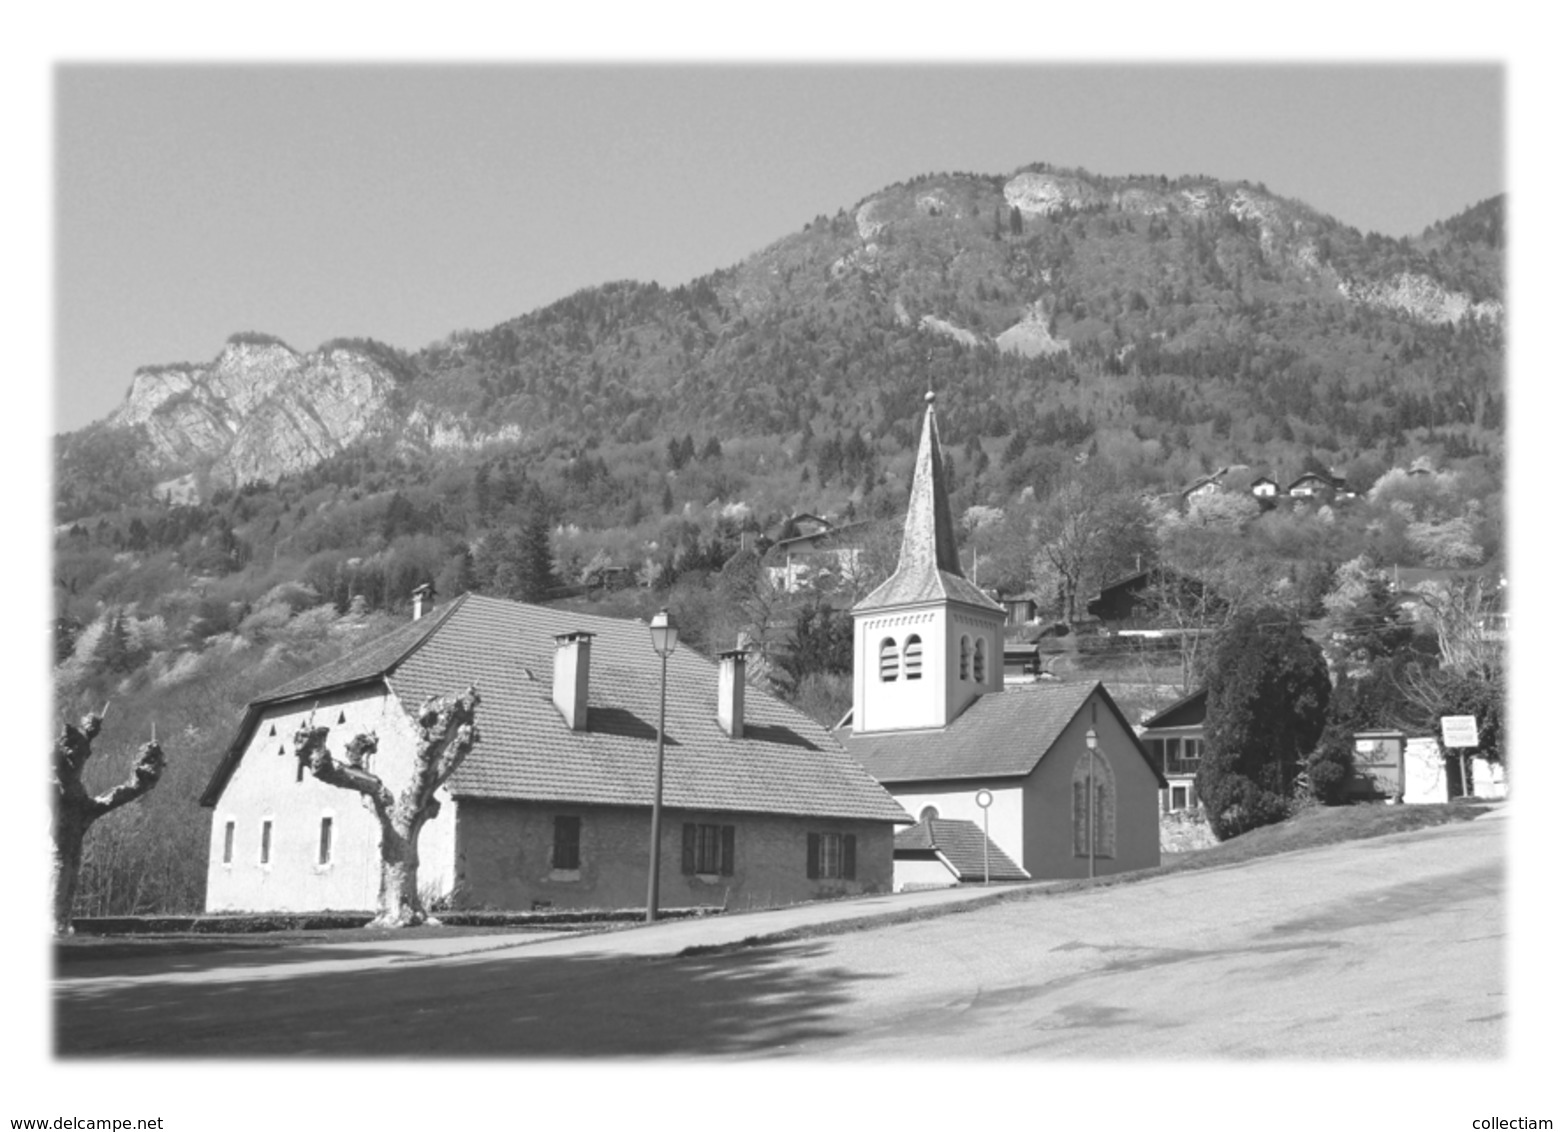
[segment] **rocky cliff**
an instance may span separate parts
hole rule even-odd
[[[384,364],[364,352],[338,346],[303,355],[279,341],[236,335],[210,364],[149,367],[137,372],[125,402],[106,422],[112,427],[143,426],[148,444],[144,457],[164,474],[204,468],[214,484],[237,485],[253,480],[271,481],[306,468],[370,435],[394,433],[400,426],[396,377]]]

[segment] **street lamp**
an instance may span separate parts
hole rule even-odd
[[[1095,752],[1097,745],[1097,734],[1094,727],[1088,729],[1085,738],[1088,755],[1088,785],[1086,823],[1088,847],[1088,879],[1095,879],[1095,834],[1094,821],[1096,806],[1095,779]]]
[[[989,809],[993,801],[993,793],[986,789],[980,789],[975,796],[976,804],[983,810],[984,822],[984,885],[988,886],[990,882],[989,825]]]
[[[650,632],[653,649],[661,657],[660,699],[651,826],[650,857],[646,919],[647,923],[655,922],[658,914],[661,810],[662,805],[667,673],[667,661],[677,644],[678,630],[669,617],[667,610],[663,609],[654,616],[650,624]]]

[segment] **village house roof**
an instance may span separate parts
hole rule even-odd
[[[944,860],[962,881],[982,880],[984,876],[984,851],[985,835],[977,823],[967,820],[930,818],[895,834],[894,852],[901,856],[936,855]],[[1013,861],[989,838],[988,843],[988,875],[991,880],[1009,881],[1030,879],[1030,875]]]
[[[955,601],[989,610],[1004,609],[965,577],[959,563],[949,501],[944,485],[943,460],[931,391],[914,468],[914,476],[896,572],[854,607],[855,612],[945,600]]]
[[[453,693],[475,683],[481,697],[477,719],[481,740],[447,785],[457,799],[526,800],[649,807],[653,789],[660,664],[644,624],[474,595],[467,595],[251,702],[236,738],[200,801],[214,806],[264,710],[358,687],[388,687],[411,712],[429,696]],[[670,808],[780,814],[909,823],[911,819],[824,728],[774,697],[753,687],[745,693],[743,738],[729,737],[716,723],[717,666],[681,644],[668,659],[664,805]],[[557,634],[591,633],[587,728],[571,731],[552,699],[552,676]],[[332,736],[334,746],[349,736]]]
[[[1142,728],[1146,730],[1165,728],[1197,726],[1203,724],[1206,712],[1207,690],[1201,689],[1182,698],[1144,720]]]
[[[1102,691],[1104,701],[1130,737],[1134,730],[1099,682],[1019,685],[1002,692],[981,696],[945,728],[914,732],[853,733],[845,729],[838,732],[847,751],[881,783],[1020,777],[1030,774],[1096,692]],[[1137,741],[1138,750],[1161,784],[1166,785],[1157,766]]]

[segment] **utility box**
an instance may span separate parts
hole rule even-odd
[[[1402,731],[1382,730],[1354,733],[1355,770],[1346,787],[1347,796],[1355,798],[1382,798],[1393,801],[1402,801],[1406,788],[1404,756],[1406,737]]]

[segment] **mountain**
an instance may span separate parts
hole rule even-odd
[[[1191,177],[1106,177],[1036,165],[1008,177],[940,173],[892,186],[831,217],[820,216],[737,265],[671,289],[625,281],[595,287],[483,331],[460,331],[411,355],[369,340],[336,340],[306,355],[265,334],[235,334],[212,362],[142,367],[123,405],[102,422],[57,439],[59,520],[68,521],[140,499],[187,498],[298,473],[367,444],[416,460],[511,445],[533,453],[593,443],[643,444],[690,431],[740,438],[857,427],[906,447],[919,392],[931,380],[944,392],[946,434],[958,441],[1027,431],[1075,444],[1090,436],[1226,443],[1251,459],[1347,461],[1367,448],[1433,440],[1456,456],[1497,449],[1502,428],[1504,200],[1495,198],[1432,226],[1416,240],[1365,234],[1257,185]],[[1189,468],[1163,450],[1144,478],[1178,480]]]

